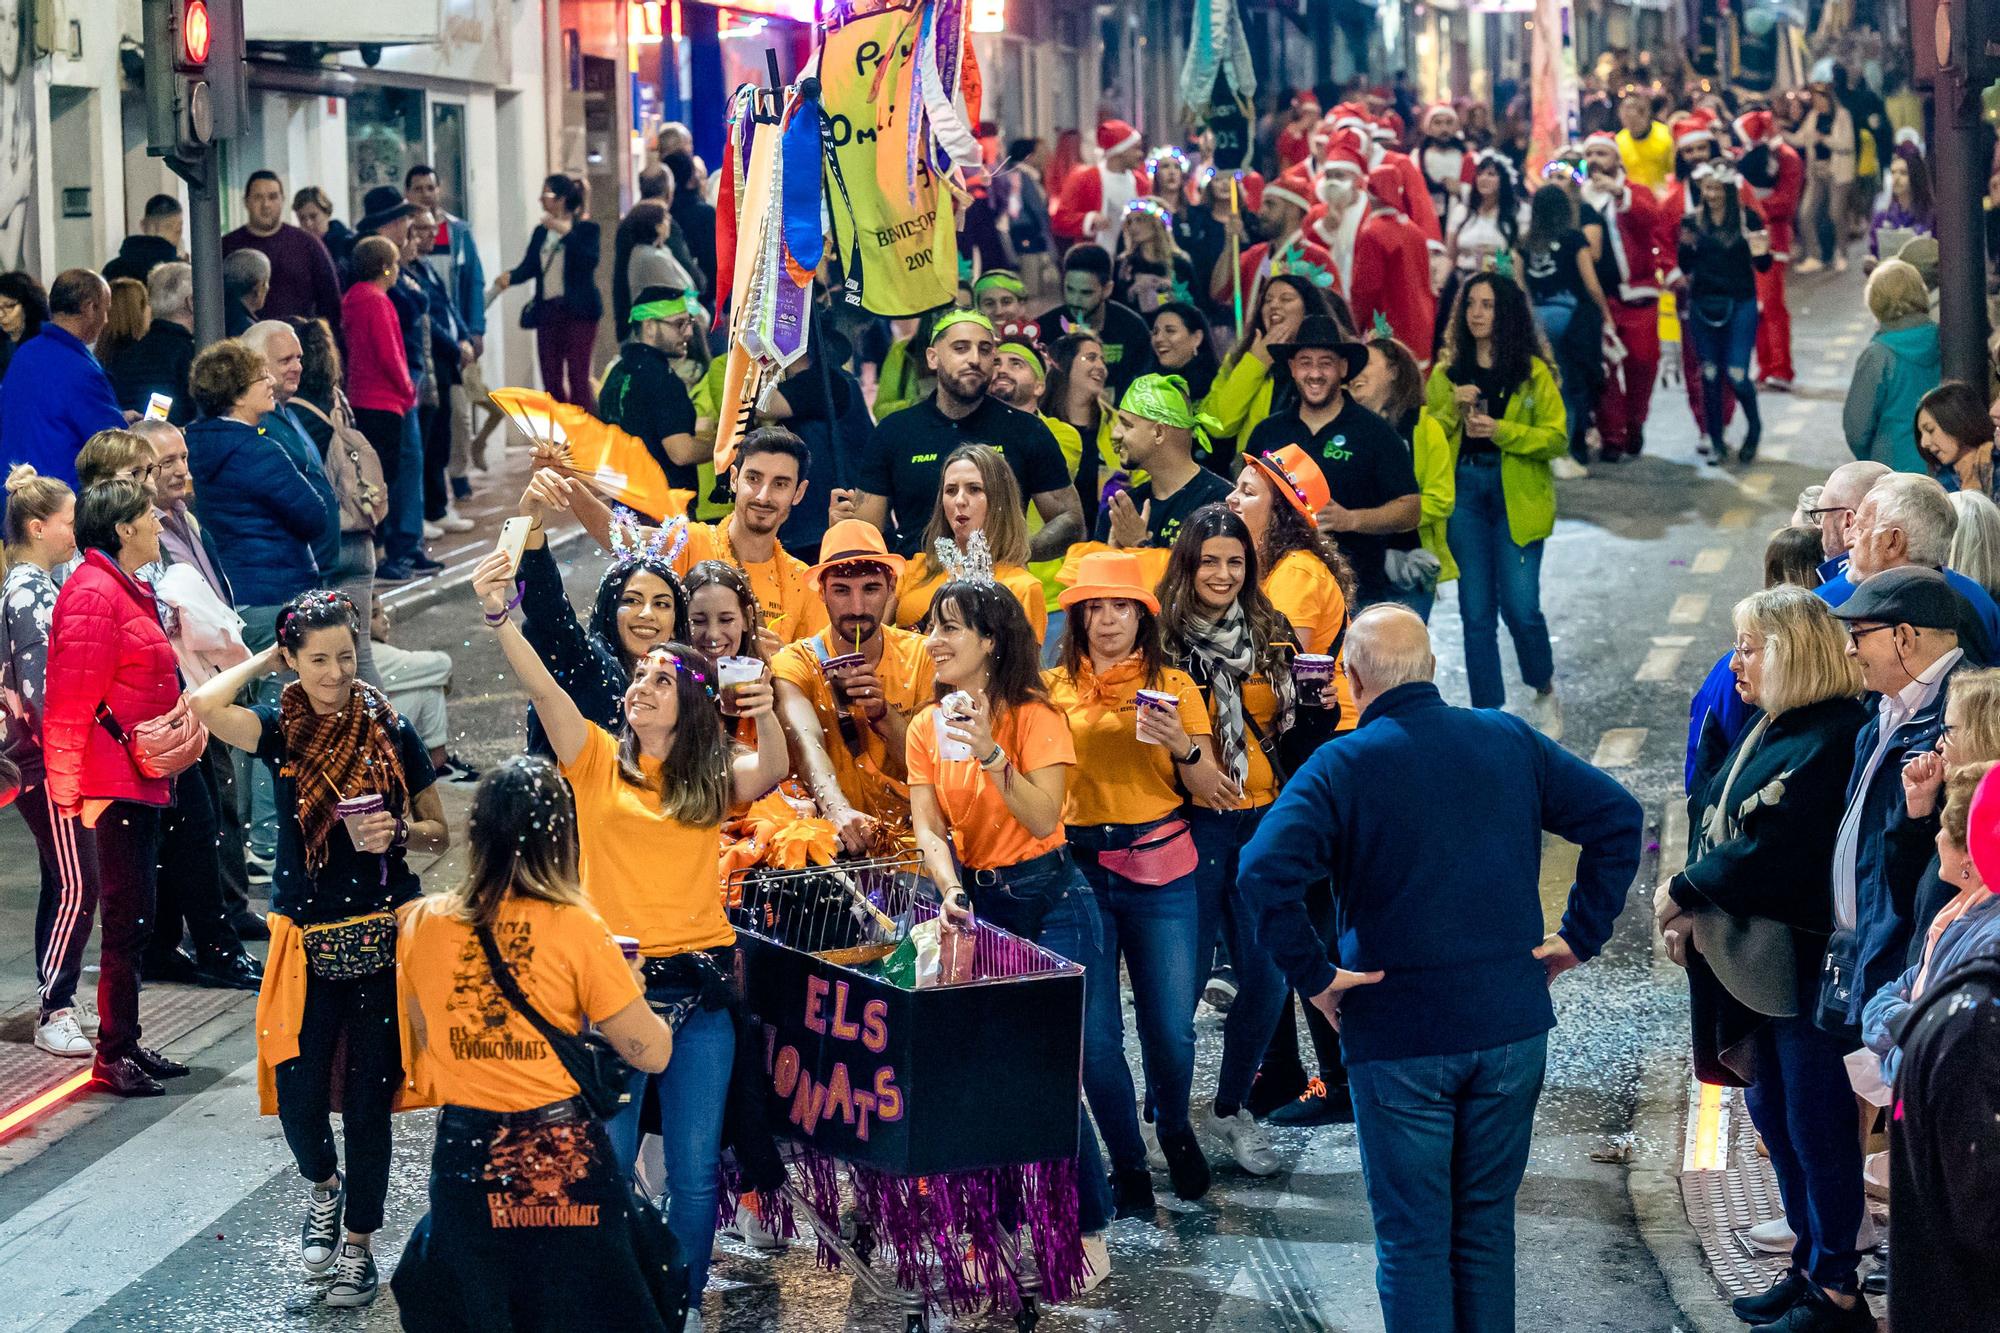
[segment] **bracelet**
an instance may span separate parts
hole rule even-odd
[[[991,771],[995,768],[996,762],[1004,764],[1005,758],[1002,746],[997,741],[991,753],[981,760],[979,765],[983,771]]]
[[[523,600],[525,586],[524,582],[517,582],[514,596],[499,612],[484,612],[485,623],[491,628],[497,628],[508,620],[512,611],[520,606]]]
[[[410,831],[408,823],[399,816],[396,821],[396,826],[391,845],[395,847],[403,847],[407,845]]]

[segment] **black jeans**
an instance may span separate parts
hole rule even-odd
[[[391,1160],[391,1109],[402,1075],[395,968],[386,968],[365,978],[330,982],[309,975],[297,1056],[274,1069],[280,1121],[301,1176],[315,1184],[333,1176],[339,1160],[330,1122],[331,1111],[340,1109],[347,1152],[346,1228],[360,1234],[374,1233],[382,1224]],[[335,1054],[343,1054],[341,1106],[331,1102]]]
[[[181,943],[184,929],[192,938],[197,956],[205,960],[240,953],[242,945],[226,915],[219,872],[218,795],[210,765],[201,761],[183,772],[175,781],[175,805],[162,812],[158,862],[155,922],[145,956],[149,962],[163,962]]]
[[[219,886],[224,913],[231,918],[250,911],[245,853],[246,830],[238,804],[237,773],[231,747],[212,743],[204,753],[200,766],[210,774],[215,802],[216,826],[215,853]]]
[[[34,937],[41,1018],[72,1005],[97,905],[96,851],[93,831],[84,828],[80,819],[60,817],[54,809],[45,784],[20,791],[15,804],[36,842],[40,869],[40,885]]]
[[[441,360],[437,364],[436,377],[439,402],[436,407],[419,409],[423,444],[424,515],[427,521],[434,522],[446,516],[449,500],[447,473],[451,451],[453,420],[450,406],[452,389],[460,383],[461,377],[455,362],[455,351],[453,364],[448,368]]]
[[[101,1027],[97,1047],[97,1062],[105,1065],[130,1056],[138,1046],[141,1033],[138,1009],[141,959],[151,934],[154,915],[162,809],[121,799],[110,804],[96,825],[101,945],[98,1002]]]
[[[385,489],[393,491],[400,472],[403,442],[403,414],[384,410],[355,407],[353,411],[354,424],[375,449],[383,473]]]

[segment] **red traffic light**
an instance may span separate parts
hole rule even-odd
[[[212,36],[207,5],[203,0],[189,0],[183,12],[182,31],[182,57],[184,63],[192,65],[205,64],[209,54]]]

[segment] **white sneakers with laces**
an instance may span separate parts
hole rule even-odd
[[[1168,1170],[1168,1162],[1159,1141],[1156,1124],[1152,1121],[1142,1117],[1140,1123],[1140,1132],[1146,1152],[1146,1159],[1149,1169],[1156,1171]]]
[[[33,1040],[36,1047],[50,1054],[67,1058],[78,1058],[92,1055],[94,1050],[91,1040],[84,1034],[75,1008],[66,1008],[55,1011],[35,1028]]]
[[[302,1265],[309,1274],[321,1274],[334,1264],[340,1246],[341,1220],[344,1198],[344,1179],[336,1173],[334,1189],[325,1192],[315,1185],[309,1192],[308,1213],[301,1232],[300,1253]]]
[[[1205,1129],[1229,1150],[1240,1169],[1253,1176],[1268,1177],[1280,1173],[1282,1162],[1272,1145],[1265,1128],[1256,1121],[1247,1108],[1240,1108],[1229,1118],[1219,1117],[1211,1106],[1205,1116]]]
[[[100,1019],[93,1000],[79,995],[74,1000],[72,1005],[78,1025],[86,1036],[94,1040],[98,1037],[100,1028]]]

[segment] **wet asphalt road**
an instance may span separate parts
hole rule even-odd
[[[198,1073],[155,1102],[64,1111],[48,1146],[21,1164],[0,1155],[0,1329],[189,1330],[393,1329],[387,1270],[423,1204],[429,1116],[401,1117],[388,1227],[379,1239],[385,1298],[366,1315],[327,1311],[293,1267],[302,1192],[273,1121],[256,1119],[246,1063],[254,1055],[247,1006],[197,1032],[185,1047]],[[1766,450],[1755,466],[1717,469],[1697,458],[1685,401],[1677,392],[1657,396],[1647,457],[1561,485],[1561,521],[1545,560],[1545,606],[1555,635],[1564,744],[1610,768],[1646,805],[1656,842],[1661,814],[1678,797],[1688,694],[1729,640],[1728,607],[1760,579],[1763,538],[1785,518],[1797,493],[1847,456],[1838,434],[1839,391],[1865,335],[1857,281],[1829,279],[1795,293],[1801,393],[1765,396]],[[1654,860],[1650,852],[1609,950],[1556,987],[1560,1019],[1519,1214],[1519,1327],[1632,1333],[1685,1327],[1634,1221],[1621,1164],[1592,1160],[1630,1130],[1642,1070],[1676,1056],[1685,1040],[1684,993],[1654,979],[1646,930]],[[1288,1171],[1264,1182],[1220,1166],[1209,1199],[1113,1227],[1114,1278],[1076,1307],[1048,1313],[1044,1330],[1368,1330],[1382,1327],[1373,1289],[1372,1237],[1352,1127],[1277,1133]],[[744,1333],[899,1329],[889,1307],[813,1264],[810,1245],[771,1259],[725,1241],[707,1297],[708,1328]],[[462,590],[406,618],[396,632],[401,643],[450,649],[459,659],[452,706],[457,748],[482,765],[519,749],[520,700]],[[1447,588],[1432,619],[1446,697],[1464,701],[1456,602]],[[1570,861],[1560,845],[1550,849],[1543,890],[1551,921],[1559,916]],[[1204,1008],[1196,1095],[1211,1087],[1220,1031]],[[598,566],[570,547],[571,589],[585,605]],[[953,1328],[1012,1328],[1011,1320],[959,1318]],[[25,1302],[5,1295],[17,1276],[33,1291]],[[1438,774],[1437,800],[1450,803],[1450,775]]]

